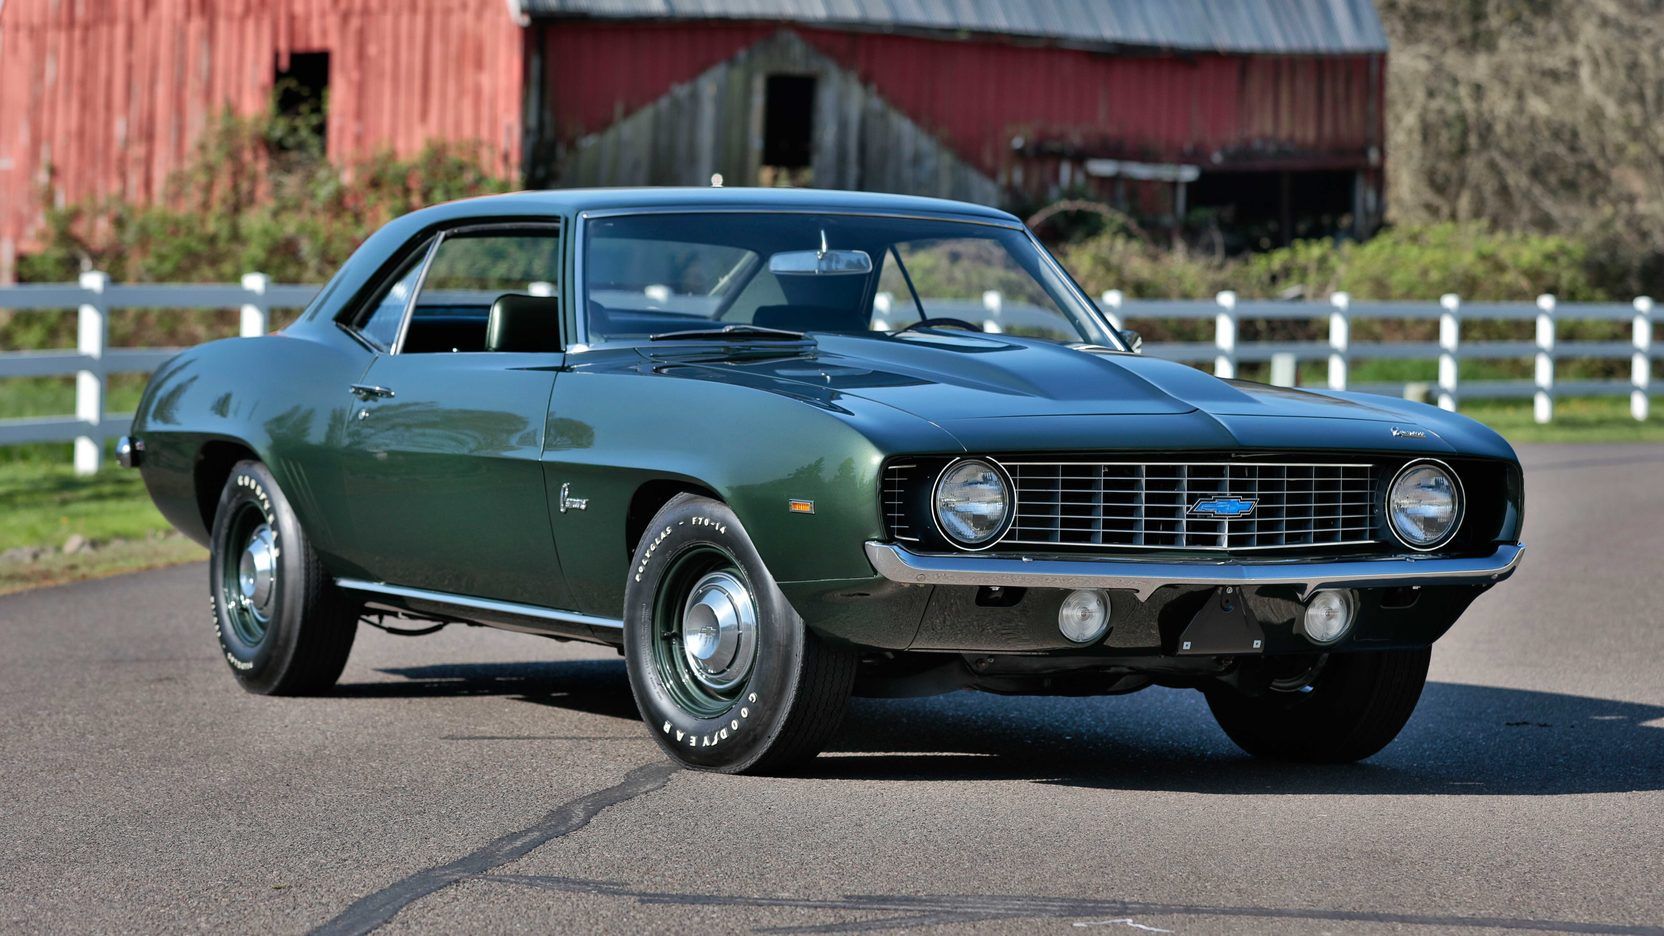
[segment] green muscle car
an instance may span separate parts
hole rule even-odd
[[[1474,599],[1514,570],[1522,554],[1523,473],[1508,443],[1478,423],[1432,407],[1357,393],[1291,390],[1223,379],[1138,353],[1137,335],[1119,332],[1014,216],[993,209],[932,199],[802,190],[542,191],[462,201],[413,212],[370,236],[293,325],[266,337],[213,342],[185,351],[155,374],[120,451],[170,522],[211,549],[210,590],[220,648],[236,679],[252,693],[320,693],[338,680],[360,621],[405,631],[460,621],[619,647],[648,733],[683,765],[730,772],[781,771],[827,744],[851,693],[897,696],[975,689],[1000,693],[1115,694],[1155,685],[1199,688],[1225,732],[1250,754],[1296,760],[1351,761],[1381,750],[1404,726],[1425,683],[1432,645]]]

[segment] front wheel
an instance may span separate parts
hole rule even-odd
[[[1309,667],[1296,677],[1273,681],[1265,691],[1254,696],[1223,685],[1206,691],[1207,702],[1220,727],[1241,749],[1255,756],[1288,761],[1341,763],[1360,760],[1379,752],[1399,734],[1413,712],[1426,681],[1431,655],[1431,648],[1354,653],[1312,658]]]
[[[626,663],[634,698],[652,737],[671,757],[691,768],[732,773],[760,773],[784,770],[816,755],[836,731],[853,683],[857,655],[852,649],[827,643],[807,628],[780,591],[732,510],[716,500],[683,494],[660,510],[637,546],[627,582],[624,639]]]

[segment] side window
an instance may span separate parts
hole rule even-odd
[[[411,295],[415,292],[424,260],[432,242],[428,242],[413,252],[388,278],[373,299],[363,307],[349,325],[372,344],[384,350],[392,349]]]
[[[424,276],[401,347],[401,353],[434,353],[497,350],[536,351],[559,348],[558,288],[561,260],[559,232],[553,227],[452,232],[443,237]],[[496,344],[488,344],[488,328],[492,307],[504,295],[530,297],[543,301],[514,301],[499,314],[513,319],[498,324]]]

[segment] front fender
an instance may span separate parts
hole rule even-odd
[[[586,613],[618,615],[633,543],[626,541],[626,518],[634,493],[650,482],[677,481],[712,491],[735,511],[774,577],[782,583],[873,577],[863,543],[883,533],[878,479],[881,465],[904,437],[912,440],[911,450],[960,451],[956,441],[932,424],[880,404],[851,397],[832,402],[733,384],[719,379],[682,379],[655,372],[579,368],[557,377],[546,447],[546,476],[557,543],[569,586]],[[588,500],[583,510],[560,510],[562,491]],[[811,502],[813,513],[790,510],[793,500]]]

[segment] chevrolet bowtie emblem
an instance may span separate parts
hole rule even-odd
[[[1190,514],[1226,519],[1247,516],[1253,512],[1257,503],[1256,499],[1230,496],[1216,496],[1198,500],[1190,509]]]

